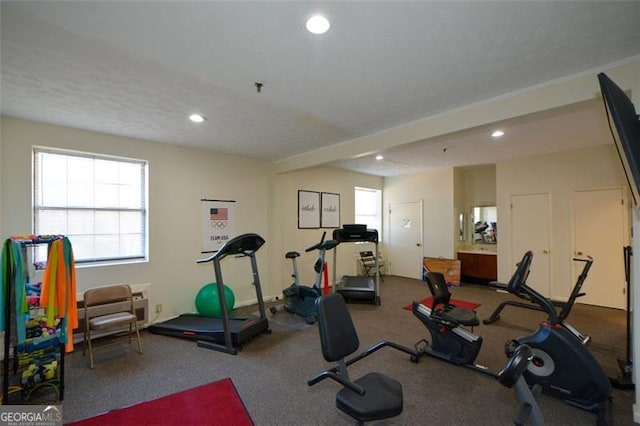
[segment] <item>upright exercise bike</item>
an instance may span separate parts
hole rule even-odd
[[[581,289],[593,264],[593,259],[587,255],[587,259],[575,258],[573,260],[584,264],[582,271],[578,277],[570,295],[567,301],[547,299],[555,308],[560,308],[558,315],[558,321],[577,338],[584,344],[588,344],[590,337],[581,333],[566,321],[577,299],[586,295]],[[514,294],[522,299],[527,301],[526,303],[512,300],[502,302],[494,311],[489,318],[483,320],[484,324],[488,325],[500,319],[500,314],[505,307],[510,306],[545,312],[546,308],[532,300],[529,294],[525,292],[521,292]],[[501,290],[507,290],[507,284],[492,281],[491,286]]]
[[[533,302],[538,304],[548,316],[547,320],[541,324],[536,332],[509,342],[504,346],[508,357],[518,345],[526,344],[532,348],[534,357],[524,375],[528,384],[540,384],[544,393],[561,399],[569,404],[598,414],[598,424],[607,424],[612,390],[609,380],[596,359],[573,329],[567,327],[551,302],[526,284],[533,253],[529,250],[523,258],[507,288],[511,294],[525,293]]]
[[[329,240],[325,241],[326,232],[324,232],[319,243],[305,249],[305,252],[310,252],[318,249],[318,257],[314,265],[315,279],[313,286],[300,285],[297,260],[300,255],[297,251],[290,251],[285,254],[285,259],[291,259],[293,271],[292,277],[294,281],[292,285],[283,290],[284,302],[283,309],[288,312],[303,317],[308,324],[312,324],[316,322],[317,310],[315,300],[322,294],[321,283],[323,273],[325,266],[325,257],[326,251],[334,248],[340,243],[334,240]],[[273,314],[277,314],[277,309],[273,306],[270,310]]]
[[[515,294],[525,293],[547,313],[548,319],[540,325],[536,332],[509,342],[505,345],[505,353],[510,357],[517,346],[525,344],[533,350],[533,359],[524,375],[527,383],[531,386],[539,385],[544,393],[559,398],[572,405],[598,414],[598,424],[607,424],[609,404],[612,392],[609,380],[593,355],[578,337],[566,328],[559,318],[555,308],[549,301],[526,284],[533,253],[529,250],[523,257],[507,286],[509,292]],[[456,315],[440,315],[418,302],[414,302],[412,310],[415,316],[423,322],[430,332],[432,340],[431,345],[423,339],[424,347],[419,349],[420,353],[427,354],[451,362],[491,374],[486,368],[474,364],[482,343],[482,338],[460,326],[465,323],[456,320]],[[478,323],[476,318],[474,325]]]

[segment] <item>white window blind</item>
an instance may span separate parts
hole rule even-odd
[[[146,161],[102,156],[93,154],[34,148],[33,215],[34,233],[40,235],[59,234],[68,236],[73,246],[75,261],[79,263],[124,260],[147,259],[147,165]],[[46,259],[46,246],[35,255],[38,262]]]

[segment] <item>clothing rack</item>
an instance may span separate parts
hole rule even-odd
[[[64,235],[23,235],[11,237],[4,242],[2,253],[2,280],[4,301],[0,307],[5,310],[2,315],[4,334],[4,349],[2,395],[2,404],[27,403],[33,392],[46,387],[54,391],[58,400],[62,400],[64,395],[64,365],[65,345],[69,337],[65,329],[70,311],[66,310],[54,319],[54,314],[42,306],[42,288],[30,283],[28,263],[28,248],[46,244],[48,252],[47,261],[49,265],[52,245],[57,241],[66,245],[66,249],[70,256],[70,265],[73,270],[73,257],[70,244]],[[68,271],[74,284],[64,289],[65,293],[72,290],[75,299],[75,271]],[[31,318],[32,314],[37,314],[45,311],[47,319],[44,324],[37,321],[41,318]],[[35,295],[27,296],[27,286],[32,291],[40,291]],[[21,397],[12,396],[20,390]],[[75,304],[69,308],[76,312]],[[11,357],[14,367],[10,369]],[[36,265],[36,269],[43,269],[40,265]],[[60,251],[64,252],[65,248],[61,246]]]

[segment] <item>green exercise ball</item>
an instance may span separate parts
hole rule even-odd
[[[199,291],[195,299],[196,308],[199,314],[204,316],[222,318],[222,306],[221,308],[218,292],[218,287],[216,283],[207,283]],[[224,294],[227,312],[231,312],[235,303],[235,297],[233,291],[228,286],[224,285]]]

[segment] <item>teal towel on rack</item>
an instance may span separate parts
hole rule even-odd
[[[1,257],[0,270],[1,281],[0,296],[0,331],[5,331],[6,323],[5,317],[6,313],[6,292],[8,284],[10,280],[11,272],[12,268],[10,259],[11,249],[11,239],[4,240]]]
[[[28,320],[29,311],[28,310],[28,303],[26,297],[26,285],[28,274],[26,268],[26,259],[23,258],[22,247],[20,243],[12,242],[12,250],[16,267],[15,272],[14,284],[15,304],[16,334],[18,343],[23,343],[26,339],[26,324]]]
[[[2,286],[0,298],[0,330],[6,330],[6,320],[7,308],[9,308],[9,314],[16,320],[12,322],[12,329],[10,334],[17,337],[17,342],[22,344],[26,339],[26,324],[28,317],[28,307],[25,288],[26,282],[26,276],[24,266],[24,261],[20,243],[7,239],[3,245],[1,265],[2,269]],[[10,293],[9,300],[6,299],[8,286]]]

